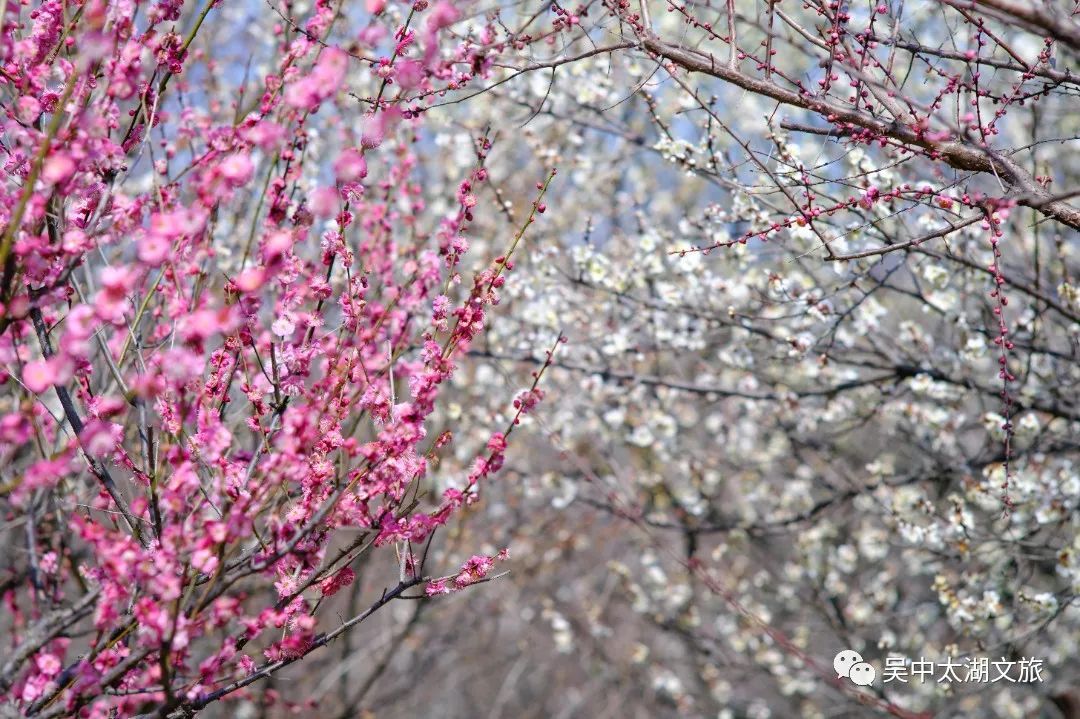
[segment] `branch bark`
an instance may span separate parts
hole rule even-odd
[[[845,125],[858,127],[908,146],[921,148],[932,153],[954,169],[994,174],[1020,195],[1019,203],[1035,209],[1044,215],[1074,229],[1080,230],[1080,209],[1064,201],[1057,200],[1024,169],[1010,158],[959,140],[934,141],[912,128],[895,122],[889,122],[851,107],[796,91],[744,73],[733,67],[716,63],[713,57],[671,44],[654,35],[647,35],[642,38],[642,47],[654,55],[661,57],[688,71],[708,75],[732,84],[750,92],[773,99],[782,104],[816,113],[841,130]]]

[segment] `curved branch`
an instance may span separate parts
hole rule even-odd
[[[750,92],[773,99],[782,104],[814,112],[841,129],[845,125],[858,127],[909,146],[918,147],[928,151],[955,169],[994,174],[1022,194],[1018,202],[1074,229],[1080,230],[1080,209],[1055,198],[1025,170],[1011,159],[958,140],[936,141],[910,127],[878,118],[869,113],[798,91],[782,87],[772,82],[748,75],[735,68],[717,63],[713,57],[671,44],[654,35],[644,35],[642,39],[642,48],[691,72],[706,74],[737,86]]]

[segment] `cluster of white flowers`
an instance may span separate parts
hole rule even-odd
[[[1063,276],[1072,249],[1046,225],[1037,239],[1017,210],[1003,220],[1008,230],[1002,245],[1008,301],[1010,404],[1002,399],[988,234],[978,223],[914,249],[838,263],[828,257],[899,243],[965,218],[964,187],[946,183],[924,158],[899,157],[892,149],[782,130],[759,100],[712,85],[731,130],[755,152],[754,160],[677,83],[651,81],[656,65],[634,57],[584,61],[559,71],[497,88],[470,127],[483,128],[507,114],[529,120],[515,145],[497,146],[488,163],[506,198],[529,198],[536,180],[521,168],[558,164],[545,215],[528,231],[480,357],[454,380],[461,414],[484,422],[508,420],[505,404],[559,330],[569,337],[542,382],[548,397],[526,432],[514,437],[499,504],[531,527],[564,526],[602,560],[542,551],[544,565],[567,561],[557,594],[601,599],[561,603],[543,616],[567,662],[584,652],[571,627],[592,627],[598,614],[614,628],[613,654],[640,668],[659,704],[692,717],[737,706],[736,715],[822,716],[822,679],[760,628],[765,621],[811,655],[850,642],[911,655],[942,656],[952,643],[960,650],[1030,638],[1032,652],[1067,663],[1080,656],[1065,638],[1080,625],[1073,598],[1080,593],[1080,479],[1075,469],[1076,401],[1066,388],[1080,382],[1069,321],[1034,292],[1075,313],[1080,305],[1073,281]],[[704,670],[722,656],[781,690],[778,698],[751,703],[740,681]],[[981,716],[1014,716],[1031,701],[997,686],[970,706]],[[497,257],[510,217],[477,215],[474,250]],[[897,700],[913,711],[949,706],[941,689],[927,685]],[[475,458],[486,436],[454,437],[458,460]],[[721,591],[706,586],[687,567],[697,561],[718,570]],[[874,199],[904,185],[934,190],[931,198]],[[855,203],[801,223],[809,189],[817,210]],[[1008,518],[1003,518],[1006,433],[1009,439]],[[653,17],[658,32],[673,25],[674,12]],[[1038,243],[1042,274],[1036,283],[1031,259]],[[522,199],[511,214],[520,224]]]

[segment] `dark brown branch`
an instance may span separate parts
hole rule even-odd
[[[368,618],[378,610],[401,595],[410,588],[425,582],[424,578],[414,578],[399,583],[391,589],[384,592],[381,597],[362,613],[344,623],[333,631],[319,635],[303,654],[273,662],[245,677],[192,701],[184,701],[179,708],[168,716],[174,719],[179,719],[199,710],[229,694],[269,676],[283,668],[304,658],[311,653],[333,641],[337,637]]]

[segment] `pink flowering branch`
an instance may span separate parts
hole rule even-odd
[[[416,145],[424,123],[388,93],[395,83],[426,93],[451,73],[460,43],[449,30],[462,15],[451,3],[417,4],[393,34],[385,66],[359,66],[387,49],[380,12],[359,32],[361,53],[346,47],[341,8],[322,0],[274,39],[267,72],[238,89],[253,96],[223,110],[215,83],[232,81],[204,41],[216,3],[156,2],[141,12],[92,1],[68,20],[60,3],[47,1],[13,26],[5,7],[2,46],[6,119],[2,148],[10,174],[0,191],[4,225],[0,236],[2,381],[18,389],[0,413],[0,454],[17,462],[20,476],[0,494],[8,510],[25,515],[29,555],[7,568],[25,578],[9,600],[14,653],[0,668],[0,681],[29,716],[191,713],[309,655],[424,579],[407,551],[399,554],[412,571],[363,613],[330,632],[316,632],[328,601],[355,580],[357,561],[381,548],[427,541],[453,518],[458,502],[430,500],[424,485],[450,439],[427,440],[429,426],[457,362],[488,327],[522,237],[540,214],[552,171],[538,188],[538,200],[502,256],[477,275],[469,291],[456,290],[476,215],[485,211],[472,188],[489,181],[483,161],[492,144],[484,137],[480,165],[458,186],[457,207],[441,218],[424,211]],[[352,82],[380,87],[361,130],[341,120],[355,110],[343,100]],[[470,480],[472,491],[502,463],[493,456]],[[79,454],[98,483],[90,490],[80,481]],[[244,651],[263,653],[261,669]]]
[[[333,642],[338,637],[367,619],[380,609],[394,600],[399,598],[410,588],[424,582],[423,578],[414,578],[401,582],[393,587],[383,591],[378,600],[371,605],[362,613],[342,623],[335,629],[317,636],[301,654],[284,658],[264,665],[245,677],[230,683],[205,695],[201,695],[196,698],[182,701],[167,716],[176,718],[190,716],[191,712],[198,711],[215,702],[262,679],[268,678],[276,672],[302,659]]]

